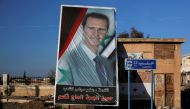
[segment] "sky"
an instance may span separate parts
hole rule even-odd
[[[134,27],[141,32],[143,32],[145,37],[150,35],[150,38],[185,38],[186,42],[182,44],[181,56],[190,53],[190,49],[188,49],[190,45],[190,6],[189,7],[190,1],[188,0],[0,0],[0,74],[7,73],[17,76],[22,76],[25,71],[26,75],[33,76],[42,76],[46,75],[48,71],[55,70],[57,57],[57,48],[59,28],[60,14],[60,6],[65,4],[66,5],[76,5],[95,6],[112,7],[116,8],[117,34],[124,32],[130,32],[132,27]]]

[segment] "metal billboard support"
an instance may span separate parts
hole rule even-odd
[[[131,96],[130,87],[130,70],[128,70],[128,109],[130,109],[130,94]]]
[[[153,100],[154,96],[154,74],[152,69],[151,71],[151,109],[155,108],[154,107],[153,103],[154,105],[154,98]]]

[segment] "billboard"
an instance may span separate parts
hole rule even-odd
[[[80,6],[62,5],[61,7],[59,36],[58,41],[57,61],[56,70],[56,81],[55,83],[56,87],[55,94],[55,98],[54,102],[62,104],[80,104],[103,105],[118,105],[117,80],[116,53],[116,35],[115,8],[109,7],[100,7],[84,6]]]

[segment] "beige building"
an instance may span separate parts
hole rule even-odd
[[[190,54],[186,54],[188,55],[184,55],[182,58],[181,71],[182,75],[181,73],[182,77],[182,80],[181,81],[183,86],[186,85],[190,84]],[[184,89],[183,87],[182,90]]]
[[[182,58],[182,65],[181,72],[184,73],[189,72],[190,74],[190,54],[186,54],[188,55],[184,55]]]
[[[134,54],[141,53],[142,55],[141,57],[145,59],[156,59],[157,63],[157,68],[154,72],[154,102],[156,107],[162,107],[166,106],[178,108],[181,108],[181,94],[180,90],[181,64],[181,55],[180,53],[181,45],[184,41],[185,43],[185,39],[181,39],[169,38],[170,39],[162,38],[118,38],[118,52],[119,58],[118,56],[119,63],[118,61],[119,69],[119,78],[120,84],[124,84],[126,82],[124,76],[127,74],[123,74],[122,70],[123,64],[122,60],[123,60],[129,56],[127,55],[132,53]],[[138,79],[138,83],[150,83],[150,80],[146,77],[151,77],[147,71],[138,71],[137,74],[141,80],[140,82]],[[141,99],[132,99],[134,103],[140,101],[147,100],[147,98],[143,99],[141,96]],[[146,90],[150,90],[150,86],[144,86]],[[138,92],[138,88],[134,88],[136,89],[133,89],[134,92]],[[136,80],[134,81],[132,75],[132,83],[136,83]],[[147,76],[144,75],[149,75]]]

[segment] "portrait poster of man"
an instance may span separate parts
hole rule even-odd
[[[118,105],[118,85],[117,81],[116,52],[116,35],[115,12],[115,8],[109,7],[100,7],[84,6],[80,6],[62,5],[61,7],[59,35],[56,72],[56,84],[55,97],[54,102],[59,104],[79,104],[102,105]]]

